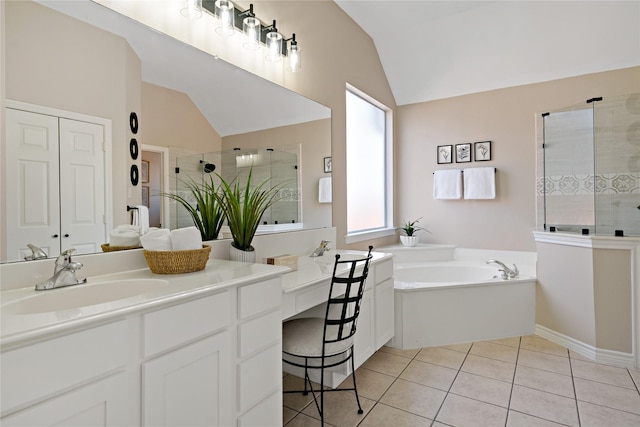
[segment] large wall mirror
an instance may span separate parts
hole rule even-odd
[[[5,121],[14,120],[13,110],[26,110],[35,105],[39,114],[52,117],[59,111],[58,124],[46,132],[62,136],[66,111],[78,122],[97,121],[107,129],[102,131],[107,140],[105,158],[94,161],[108,169],[100,174],[107,179],[100,185],[104,194],[93,198],[104,203],[85,203],[89,209],[103,209],[104,231],[95,238],[84,237],[82,253],[99,252],[111,228],[131,220],[125,207],[143,202],[142,182],[134,187],[130,180],[130,170],[143,168],[141,155],[134,158],[131,143],[134,138],[141,153],[144,146],[156,147],[167,152],[169,172],[178,157],[234,149],[297,147],[299,154],[299,183],[301,198],[301,220],[305,228],[331,227],[331,204],[318,203],[318,181],[324,177],[323,158],[331,156],[331,110],[324,106],[136,22],[90,0],[74,1],[33,1],[5,2],[4,33]],[[14,204],[34,199],[18,191],[13,174],[26,174],[18,168],[8,168],[3,163],[2,232],[1,262],[21,260],[27,244],[43,232],[36,231],[33,236],[25,234],[18,224],[21,218],[7,214]],[[50,182],[44,173],[31,174],[31,189],[34,180],[57,202],[46,207],[59,210],[58,226],[68,219],[67,207],[73,206],[77,215],[76,201],[88,200],[86,194],[75,194],[68,200],[60,193],[61,182]],[[8,250],[7,235],[13,231],[13,238],[21,241],[22,251]],[[71,170],[60,153],[60,163],[54,165],[60,177]],[[98,147],[84,138],[85,130],[79,130],[81,147]],[[138,132],[132,133],[131,112],[136,112]],[[8,135],[3,134],[3,159],[9,150]],[[55,243],[46,247],[49,256],[56,256]],[[74,172],[76,180],[82,180],[81,172]],[[172,190],[167,181],[164,190]]]

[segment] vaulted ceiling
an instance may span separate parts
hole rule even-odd
[[[334,0],[373,39],[397,104],[402,105],[472,93],[640,65],[640,1],[450,1]]]

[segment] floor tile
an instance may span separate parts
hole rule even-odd
[[[520,385],[530,388],[555,394],[575,399],[575,394],[572,377],[568,376],[521,365],[516,366],[516,373],[514,383]]]
[[[426,362],[454,369],[459,369],[465,359],[466,354],[458,351],[452,350],[442,347],[429,347],[423,349],[416,355],[415,359]]]
[[[508,338],[507,338],[491,340],[488,342],[505,345],[518,348],[519,346],[520,348],[520,341],[521,341],[520,337],[510,337]]]
[[[452,384],[458,372],[457,370],[424,362],[414,359],[400,376],[400,378],[445,391],[448,391]]]
[[[417,355],[420,350],[421,349],[415,349],[403,350],[387,346],[383,346],[379,351],[396,355],[412,359]]]
[[[355,396],[352,392],[326,392],[324,395],[324,402],[325,422],[338,427],[352,427],[358,425],[372,408],[376,402],[372,400],[360,397],[360,401],[364,414],[358,414],[358,408]],[[314,402],[303,410],[304,414],[313,418],[320,419],[319,412]]]
[[[506,362],[515,363],[518,355],[518,348],[490,342],[477,342],[471,347],[470,354],[472,354]]]
[[[286,427],[321,427],[321,420],[313,418],[301,413],[300,413],[288,423],[287,422]],[[325,427],[329,426],[325,421]]]
[[[462,396],[507,408],[508,407],[511,393],[511,384],[506,382],[501,381],[464,372],[460,372],[456,378],[450,392]]]
[[[381,403],[378,403],[370,412],[359,426],[360,427],[387,427],[391,426],[404,427],[427,427],[431,426],[432,420],[404,411],[397,409]]]
[[[602,406],[580,401],[578,401],[578,407],[580,416],[581,426],[586,427],[614,426],[619,427],[635,427],[640,426],[640,415],[638,415],[609,408]]]
[[[517,385],[514,385],[511,398],[510,409],[551,421],[571,426],[579,426],[576,400]]]
[[[536,351],[532,351],[524,349],[520,349],[517,364],[522,365],[567,375],[571,375],[571,371],[568,357],[562,357]]]
[[[432,419],[434,418],[446,395],[444,391],[425,386],[400,379],[398,379],[383,396],[380,402],[398,409],[404,410],[420,416]]]
[[[298,412],[292,409],[283,406],[283,423],[286,424],[298,414]]]
[[[383,374],[367,369],[361,367],[356,370],[356,377],[358,393],[361,396],[378,401],[396,379],[396,377]],[[353,387],[352,375],[340,384],[339,388],[349,388]]]
[[[554,355],[562,357],[568,357],[568,350],[564,347],[550,341],[541,337],[534,335],[531,335],[522,337],[520,348]]]
[[[637,391],[578,378],[574,378],[574,382],[576,390],[576,395],[578,400],[628,412],[634,413],[640,415],[640,395]]]
[[[461,369],[462,371],[495,379],[508,382],[512,382],[516,365],[514,363],[510,363],[473,355],[469,355],[465,361]]]
[[[473,343],[463,343],[459,344],[455,344],[446,346],[444,346],[444,348],[464,353],[468,353],[468,352],[471,347]]]
[[[306,396],[301,393],[283,393],[283,405],[296,411],[300,411],[310,403],[313,399],[311,394],[306,395]],[[304,387],[304,383],[303,379],[292,375],[286,375],[283,379],[283,391],[294,390],[302,390]],[[319,385],[315,384],[313,386],[319,389]]]
[[[507,414],[507,409],[497,406],[464,397],[453,394],[448,394],[437,416],[436,420],[446,424],[458,427],[475,427],[479,426],[488,427],[496,426],[504,427]]]
[[[622,368],[595,363],[576,360],[571,361],[572,372],[574,377],[585,379],[632,389],[636,389],[635,385],[629,373],[626,368]]]
[[[592,358],[590,358],[582,355],[572,350],[569,350],[569,354],[571,359],[574,360],[579,360],[592,362],[596,361]]]
[[[379,351],[375,353],[361,365],[363,368],[372,370],[380,373],[398,377],[411,361],[411,359]]]
[[[506,426],[509,427],[559,427],[563,425],[526,414],[511,410],[508,413],[508,417]]]
[[[640,370],[630,369],[628,369],[628,371],[634,382],[636,387],[636,389],[640,391]]]

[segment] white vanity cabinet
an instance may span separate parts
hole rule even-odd
[[[11,414],[0,420],[2,426],[67,425],[98,426],[114,426],[129,425],[135,421],[130,410],[130,399],[136,397],[130,395],[125,371],[127,366],[128,346],[127,321],[119,320],[2,352],[0,363],[2,368],[1,387],[1,399],[2,415]]]
[[[101,321],[84,321],[82,330],[57,332],[56,338],[46,334],[2,348],[1,361],[1,426],[160,426],[223,426],[282,425],[281,320],[282,285],[279,272],[252,279],[251,275],[233,285],[201,289],[194,293],[135,307],[103,317]]]

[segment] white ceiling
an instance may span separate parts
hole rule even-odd
[[[58,11],[125,38],[142,61],[142,79],[147,82],[166,87],[187,94],[209,122],[221,136],[225,136],[306,122],[331,117],[330,109],[262,78],[241,69],[132,20],[92,1],[36,0]]]
[[[397,104],[402,105],[597,72],[640,65],[640,1],[448,1],[334,0],[338,5],[372,37]]]

